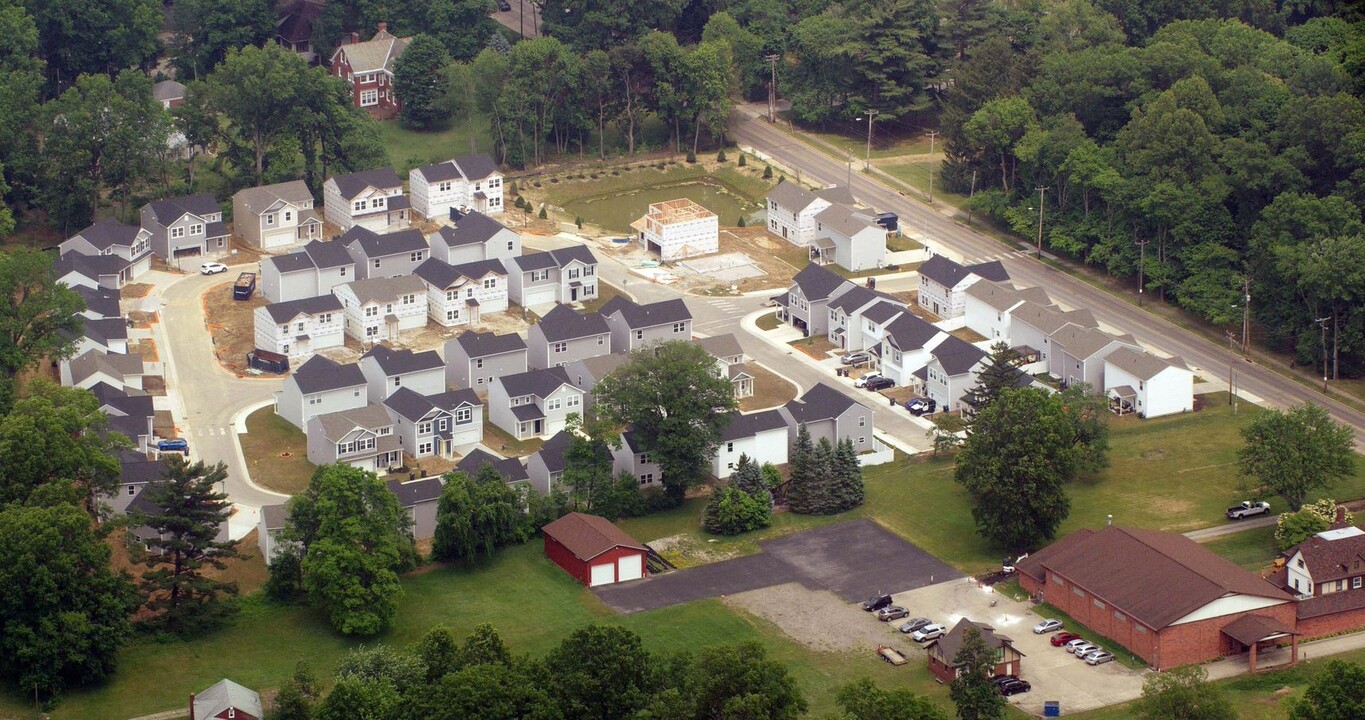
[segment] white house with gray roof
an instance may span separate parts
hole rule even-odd
[[[408,388],[422,395],[435,395],[445,391],[445,365],[439,354],[433,350],[417,352],[407,349],[393,349],[383,344],[377,344],[360,357],[359,365],[367,383],[369,400],[373,402],[382,402],[400,388]]]
[[[980,280],[969,285],[964,292],[964,314],[966,327],[992,341],[1010,342],[1011,317],[1014,310],[1029,301],[1043,305],[1051,305],[1050,298],[1042,288],[1031,288],[1017,289],[1007,284],[986,280]]]
[[[979,372],[986,357],[985,351],[954,336],[948,335],[930,351],[930,356],[924,367],[924,394],[936,401],[940,412],[952,412],[966,407],[963,398],[977,385]]]
[[[429,257],[430,251],[425,238],[419,230],[410,228],[382,234],[378,234],[362,226],[355,226],[333,241],[344,246],[354,261],[358,279],[385,278],[409,275]]]
[[[282,183],[243,189],[233,195],[233,217],[234,231],[248,245],[265,250],[273,250],[323,239],[323,220],[314,208],[314,197],[304,181],[295,180]]]
[[[342,304],[333,294],[271,304],[257,309],[253,312],[255,348],[287,356],[292,366],[310,359],[318,350],[344,346],[344,318]]]
[[[485,391],[496,377],[526,372],[528,368],[527,345],[520,335],[513,333],[499,335],[492,332],[479,332],[468,330],[455,338],[447,341],[444,346],[447,382],[450,386],[472,388],[478,391]]]
[[[794,326],[805,330],[808,336],[827,335],[829,326],[829,303],[856,285],[825,268],[815,264],[809,264],[796,274],[788,291],[773,300],[782,308],[781,318]]]
[[[1103,390],[1113,403],[1128,403],[1131,410],[1146,418],[1193,411],[1193,373],[1180,357],[1162,358],[1148,352],[1122,346],[1105,356],[1104,384]]]
[[[324,184],[324,219],[344,231],[358,225],[376,232],[384,232],[395,226],[407,227],[409,202],[403,191],[403,181],[392,168],[385,167],[329,178]]]
[[[787,420],[778,408],[747,414],[737,412],[732,413],[730,422],[721,433],[716,455],[712,459],[712,475],[720,479],[728,478],[732,473],[741,455],[745,455],[756,464],[770,463],[779,465],[787,463],[789,451],[788,442],[789,437]]]
[[[1061,381],[1064,387],[1080,383],[1086,383],[1094,393],[1106,387],[1104,374],[1106,357],[1119,348],[1140,349],[1135,339],[1130,335],[1116,336],[1095,328],[1090,328],[1075,324],[1067,324],[1050,334],[1050,353],[1048,372]]]
[[[489,388],[487,405],[490,421],[519,441],[535,437],[549,437],[563,429],[569,414],[583,412],[583,391],[571,383],[564,369],[556,368],[540,369],[494,378]]]
[[[57,259],[52,265],[52,275],[55,281],[70,288],[78,288],[119,290],[133,279],[133,267],[131,262],[116,255],[86,255],[76,252],[69,252]]]
[[[683,299],[673,299],[640,305],[619,294],[607,302],[599,311],[611,329],[611,342],[616,351],[627,353],[662,342],[675,341],[692,341],[692,316]]]
[[[263,297],[273,302],[285,302],[330,294],[335,287],[358,279],[355,261],[344,244],[334,241],[318,241],[314,240],[295,252],[263,258],[260,263],[260,286]]]
[[[80,314],[87,319],[105,319],[116,318],[123,319],[122,312],[120,308],[121,294],[120,290],[98,287],[92,288],[84,286],[77,286],[72,289],[84,299],[85,307]]]
[[[371,403],[363,407],[316,415],[309,419],[305,431],[308,442],[308,460],[317,466],[335,463],[344,463],[360,469],[383,474],[391,468],[402,464],[403,451],[388,412],[383,405]]]
[[[308,422],[315,415],[363,407],[369,402],[366,378],[357,364],[341,365],[323,356],[315,355],[300,366],[285,380],[282,389],[275,393],[275,413],[301,430],[306,430]]]
[[[126,261],[126,269],[121,271],[122,283],[132,281],[150,269],[151,254],[151,232],[143,228],[122,223],[109,217],[87,227],[59,245],[59,252],[62,257],[70,253],[88,256],[111,256]]]
[[[403,331],[420,329],[426,326],[428,311],[426,286],[422,279],[412,275],[397,277],[359,280],[334,288],[333,292],[342,302],[346,325],[346,334],[365,344],[397,339]]]
[[[715,360],[714,370],[717,376],[728,380],[731,384],[735,399],[740,399],[752,396],[754,392],[754,376],[747,367],[745,353],[737,338],[732,334],[727,334],[698,338],[693,341],[704,348]]]
[[[598,260],[588,247],[581,245],[572,246],[514,257],[507,260],[510,300],[525,308],[552,303],[574,303],[598,297]]]
[[[787,424],[789,448],[795,441],[800,425],[805,424],[813,442],[818,443],[821,438],[826,438],[835,444],[844,439],[850,439],[856,452],[871,451],[874,446],[873,432],[875,427],[873,409],[821,381],[800,397],[789,402],[779,410]]]
[[[879,374],[891,378],[899,386],[915,386],[914,372],[929,362],[930,353],[950,336],[945,332],[908,311],[899,314],[884,326],[883,337],[878,352],[880,359]]]
[[[1068,323],[1089,328],[1097,328],[1098,324],[1090,310],[1080,309],[1067,312],[1053,306],[1031,301],[1026,301],[1011,310],[1010,317],[1009,344],[1022,355],[1032,359],[1031,363],[1020,368],[1032,374],[1049,371],[1054,353],[1051,336]]]
[[[466,449],[483,441],[483,403],[472,390],[464,389],[425,394],[403,386],[388,396],[383,403],[393,420],[400,444],[410,456],[418,458],[433,456],[449,458],[455,453],[457,448]]]
[[[222,217],[222,209],[210,194],[198,194],[184,197],[164,199],[148,203],[141,208],[141,227],[149,233],[152,252],[173,265],[183,258],[195,257],[216,258],[228,253],[228,232]]]
[[[439,220],[449,217],[450,211],[482,213],[488,215],[503,214],[503,176],[493,158],[485,153],[456,158],[435,164],[409,170],[409,184],[413,209],[426,219]]]
[[[522,254],[522,240],[520,235],[493,218],[478,212],[469,212],[441,227],[426,237],[433,257],[452,265],[494,259],[510,259]]]
[[[504,312],[508,309],[508,294],[507,273],[501,260],[494,259],[474,261],[453,266],[432,257],[417,267],[413,273],[426,285],[428,301],[428,315],[439,324],[448,327],[466,324],[478,324],[483,315]]]
[[[642,488],[661,484],[663,480],[661,466],[651,455],[645,447],[638,433],[631,428],[621,434],[619,443],[611,448],[613,459],[613,475],[625,473],[635,477]]]
[[[287,504],[280,504],[261,506],[258,524],[258,550],[268,566],[278,554],[292,544],[282,540],[281,536],[286,528],[289,516]]]
[[[850,271],[855,272],[881,267],[885,260],[886,250],[886,229],[876,223],[874,215],[836,202],[815,215],[815,237],[810,243],[811,261],[821,264],[834,263]]]
[[[960,317],[965,313],[965,291],[970,285],[983,279],[998,282],[1008,282],[1009,276],[1000,261],[990,261],[968,266],[964,266],[940,255],[935,255],[919,267],[920,284],[918,300],[921,307],[944,319]]]
[[[467,474],[470,478],[475,478],[484,465],[491,465],[506,484],[515,485],[519,483],[526,484],[530,482],[530,477],[519,458],[503,458],[482,448],[475,448],[457,463],[456,469]]]
[[[562,367],[576,361],[598,356],[611,354],[613,346],[611,329],[604,317],[597,313],[580,314],[567,305],[557,304],[527,331],[528,367],[536,368]]]
[[[830,206],[836,200],[821,195],[828,195],[827,191],[815,192],[809,191],[790,181],[784,181],[775,186],[766,196],[768,231],[798,246],[806,246],[816,239],[816,215]]]
[[[124,317],[115,317],[94,319],[82,316],[81,321],[82,330],[75,337],[75,345],[72,357],[78,356],[91,349],[99,349],[109,353],[124,354],[128,352],[128,324]],[[65,331],[58,332],[65,337]]]
[[[66,363],[62,363],[59,369],[61,384],[68,387],[88,389],[101,382],[119,390],[143,390],[144,363],[142,356],[138,354],[107,353],[98,349],[92,349]]]

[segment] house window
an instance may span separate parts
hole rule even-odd
[[[191,224],[189,227],[189,234],[194,235],[198,235],[203,234],[204,229],[204,225],[200,224]]]
[[[1340,591],[1344,589],[1344,580],[1338,579],[1335,584],[1335,590]]]
[[[507,249],[509,252],[514,250],[514,241],[508,241],[507,244]]]
[[[419,423],[417,427],[417,433],[420,435],[428,435],[432,433],[433,424],[428,421]]]
[[[546,411],[556,411],[562,408],[562,400],[558,398],[554,398],[546,400]]]
[[[287,223],[292,221],[292,211],[286,210],[283,214],[283,220]]]
[[[1082,588],[1077,586],[1073,586],[1073,591],[1076,595],[1080,597],[1084,597],[1085,593]]]
[[[458,299],[458,290],[447,290],[446,295],[446,299],[449,301],[453,301]]]
[[[449,421],[448,418],[440,418],[438,421],[438,430],[444,431],[448,429],[448,425]]]
[[[466,298],[474,298],[475,289],[471,287],[466,289]]]
[[[297,323],[297,332],[301,334],[305,331],[305,322],[301,322]]]
[[[859,419],[859,424],[858,422],[859,427],[865,427],[866,423],[866,417],[864,416],[860,416]]]
[[[364,211],[367,207],[367,201],[364,199],[353,201],[353,211]]]
[[[686,331],[686,322],[676,322],[673,326],[673,333],[681,333]]]
[[[649,456],[647,452],[645,453],[640,453],[638,456],[638,464],[649,464]]]
[[[361,107],[366,107],[378,105],[378,91],[375,89],[370,89],[368,90],[363,90],[360,94],[360,101]]]
[[[572,280],[573,279],[578,279],[580,276],[580,268],[570,268],[568,271],[568,278]]]
[[[1305,564],[1303,559],[1300,557],[1297,561],[1297,567],[1302,568],[1304,568]]]
[[[136,490],[135,485],[127,485],[127,495],[132,496],[136,494]]]
[[[455,414],[455,424],[466,424],[472,421],[472,409],[467,407],[462,407],[457,410]]]
[[[727,442],[727,446],[726,449],[727,453],[733,453],[734,447],[734,443],[732,442]]]
[[[415,304],[416,294],[408,294],[403,296],[402,300],[402,304],[406,305],[410,305]]]
[[[640,475],[640,485],[648,484],[653,482],[653,473],[648,473]]]
[[[377,316],[378,312],[378,306],[368,306],[364,308],[364,317],[373,317]]]
[[[419,262],[423,260],[423,251],[417,251],[410,254],[410,261],[415,262]]]
[[[1093,602],[1096,608],[1101,610],[1106,609],[1105,604],[1101,601],[1096,598]]]
[[[375,209],[383,209],[386,205],[386,198],[382,196],[380,197],[376,197],[371,200],[371,207]]]
[[[1053,582],[1060,585],[1064,585],[1065,581],[1061,577],[1057,575],[1052,575],[1051,578]]]
[[[169,234],[170,238],[174,239],[183,238],[185,235],[185,229],[182,227],[175,227],[170,229]]]
[[[427,455],[433,453],[433,444],[430,442],[419,443],[418,450],[419,455]]]
[[[552,352],[556,354],[563,353],[567,351],[567,342],[557,342],[552,344]]]
[[[497,278],[487,278],[483,280],[483,288],[487,290],[496,288],[497,283]]]
[[[604,346],[605,336],[601,335],[600,334],[597,338],[597,345],[600,346]]]
[[[393,387],[401,387],[401,376],[397,376],[393,377]]]
[[[345,277],[347,272],[345,267],[344,266],[340,268],[339,269],[339,274],[341,277]]]
[[[583,276],[585,277],[594,276],[594,268],[591,266],[587,266],[583,268]]]
[[[1142,634],[1147,634],[1147,630],[1144,626],[1140,625],[1134,625],[1135,629],[1137,633]]]
[[[460,317],[460,313],[459,309],[452,309],[446,311],[446,317],[447,321],[458,321]]]
[[[443,181],[438,184],[437,188],[439,192],[449,192],[452,188],[452,182],[448,181]]]
[[[366,328],[366,337],[376,337],[379,333],[379,326],[370,326]]]
[[[566,398],[566,406],[571,408],[579,406],[580,402],[580,397],[577,395],[571,395]]]
[[[1122,612],[1116,611],[1114,613],[1114,619],[1119,622],[1126,622],[1126,616]]]
[[[475,359],[475,368],[482,369],[484,366],[484,359]]]
[[[272,213],[270,213],[265,216],[265,221],[267,225],[274,225],[276,216]]]
[[[865,436],[860,436],[858,439],[858,444],[865,444]]]
[[[1351,585],[1352,589],[1360,589],[1362,586],[1362,577],[1358,576],[1352,578],[1352,583]]]
[[[644,336],[644,330],[635,330],[635,340],[643,340]]]

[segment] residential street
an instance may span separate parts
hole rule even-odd
[[[1285,407],[1310,400],[1327,408],[1335,419],[1354,428],[1358,447],[1365,443],[1365,414],[1259,366],[1235,357],[1224,345],[1207,340],[1036,260],[1028,249],[1012,249],[862,173],[854,173],[852,192],[859,200],[879,210],[898,213],[903,227],[926,230],[931,243],[940,242],[961,253],[964,264],[1000,259],[1017,285],[1044,287],[1054,300],[1072,308],[1089,308],[1099,320],[1134,335],[1144,345],[1180,357],[1203,373],[1226,380],[1231,363],[1236,371],[1238,390],[1274,406]],[[743,145],[750,146],[788,166],[801,169],[802,178],[825,184],[846,182],[848,166],[786,132],[781,125],[770,125],[766,120],[766,105],[751,104],[738,107],[732,116],[731,138]]]

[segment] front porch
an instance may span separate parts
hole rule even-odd
[[[1221,633],[1233,642],[1229,644],[1240,649],[1238,653],[1246,653],[1249,672],[1254,674],[1259,670],[1295,666],[1299,660],[1298,645],[1300,633],[1267,616],[1248,615],[1237,619],[1223,628]],[[1287,637],[1290,641],[1290,648],[1279,647],[1279,642]]]

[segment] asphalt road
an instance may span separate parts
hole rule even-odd
[[[1178,356],[1207,376],[1227,379],[1230,367],[1237,373],[1238,390],[1273,406],[1285,407],[1310,401],[1326,407],[1336,420],[1353,428],[1357,437],[1357,448],[1365,447],[1365,414],[1332,398],[1299,385],[1274,372],[1233,355],[1228,349],[1145,311],[1034,259],[1027,249],[1007,246],[978,232],[963,223],[862,173],[853,173],[852,190],[856,198],[878,210],[898,213],[903,226],[924,230],[931,239],[959,252],[967,264],[996,258],[1002,261],[1016,285],[1044,287],[1054,300],[1069,307],[1091,309],[1098,320],[1132,334],[1144,345]],[[746,105],[734,111],[729,136],[741,144],[750,146],[793,168],[801,168],[802,178],[826,184],[847,182],[848,166],[788,133],[783,126],[766,122],[766,106]]]

